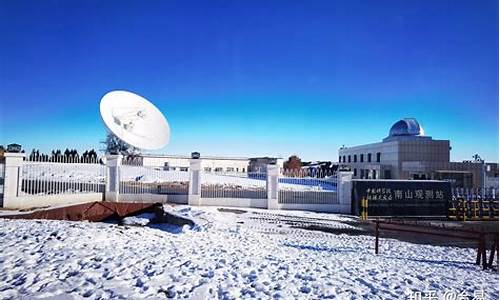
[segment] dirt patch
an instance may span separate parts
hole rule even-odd
[[[216,209],[221,212],[225,212],[239,214],[243,214],[247,212],[248,211],[236,209],[221,208]]]

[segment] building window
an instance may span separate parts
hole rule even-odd
[[[351,155],[348,155],[348,163],[352,162],[351,161]]]
[[[339,158],[338,162],[342,162],[341,158],[343,157],[339,156]]]
[[[354,159],[354,163],[358,162],[357,161],[357,155],[355,154],[353,158]]]
[[[211,172],[211,168],[209,167],[205,167],[204,170],[206,172]]]
[[[234,172],[234,168],[232,167],[227,167],[226,170],[228,172]]]
[[[364,175],[364,169],[360,169],[360,178],[363,179]]]
[[[357,176],[357,170],[355,167],[353,170],[353,176]]]
[[[244,173],[245,172],[245,168],[242,168],[242,172]]]
[[[360,162],[364,162],[364,154],[360,154]]]
[[[217,167],[217,169],[216,167],[214,171],[217,172],[222,172],[223,170],[223,168],[221,167]]]
[[[371,153],[368,153],[368,156],[367,161],[370,162],[371,162]]]
[[[346,161],[346,156],[344,154],[343,159],[343,163],[347,162]]]
[[[188,167],[180,167],[180,171],[185,171],[183,172],[188,171]]]
[[[376,162],[380,162],[381,158],[381,154],[382,153],[378,152],[376,154]]]

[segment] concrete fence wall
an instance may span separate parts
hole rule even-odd
[[[23,168],[27,169],[30,171],[36,170],[43,174],[39,169],[33,168],[34,162],[24,161],[24,154],[20,153],[4,153],[5,162],[3,166],[3,198],[1,202],[1,207],[8,209],[26,209],[90,202],[104,200],[104,195],[100,188],[100,184],[88,184],[77,179],[72,179],[65,182],[58,182],[53,179],[34,179],[27,176],[23,176]],[[51,162],[40,162],[35,164],[40,167],[44,166],[48,169],[59,168],[64,165]],[[78,164],[64,164],[65,169],[70,170],[78,169]],[[86,168],[88,165],[81,164]]]
[[[48,195],[41,193],[27,194],[23,192],[23,168],[28,162],[24,162],[24,155],[17,153],[5,153],[4,180],[4,196],[2,206],[8,209],[20,209],[96,201],[153,202],[187,204],[197,206],[217,206],[301,210],[306,210],[322,212],[351,213],[351,180],[352,174],[348,172],[339,172],[332,180],[336,180],[336,191],[329,191],[328,197],[332,197],[333,201],[317,201],[321,197],[311,195],[321,195],[321,190],[295,191],[293,195],[299,195],[299,201],[280,201],[280,194],[283,198],[285,187],[291,184],[284,182],[301,180],[306,182],[309,178],[284,178],[277,165],[268,165],[265,174],[257,179],[253,178],[245,178],[249,180],[257,180],[261,186],[265,186],[267,197],[260,192],[254,193],[260,196],[253,198],[247,196],[253,193],[230,192],[223,197],[217,197],[212,193],[210,197],[202,197],[202,184],[208,185],[201,168],[202,164],[200,159],[191,159],[188,174],[188,193],[181,194],[155,193],[153,189],[140,189],[130,193],[129,189],[120,188],[123,170],[128,166],[122,166],[122,155],[107,155],[105,161],[105,178],[104,187],[98,191],[73,190],[69,193],[52,194]],[[219,187],[223,189],[226,184],[222,182]],[[78,171],[79,167],[76,163],[73,167]],[[313,177],[309,180],[318,180]],[[219,177],[215,177],[217,181]]]

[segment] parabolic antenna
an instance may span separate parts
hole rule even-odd
[[[136,94],[126,91],[117,90],[109,92],[102,97],[100,104],[100,114],[107,128],[118,138],[128,144],[140,149],[149,150],[154,150],[162,148],[168,144],[170,136],[170,129],[167,120],[157,107],[144,98]]]

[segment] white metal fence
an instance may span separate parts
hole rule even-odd
[[[92,156],[83,156],[75,155],[71,156],[59,155],[54,155],[50,156],[46,155],[34,155],[32,154],[24,159],[25,162],[46,162],[57,163],[90,164],[98,164],[98,163],[102,164],[106,161],[104,157]]]
[[[262,172],[251,172],[247,173],[235,172],[211,172],[203,171],[201,174],[201,198],[242,198],[265,199],[267,198],[266,182],[266,174]]]
[[[90,158],[86,159],[73,157],[54,157],[48,158],[41,156],[39,157],[29,157],[24,163],[21,169],[20,195],[40,195],[63,194],[90,193],[103,193],[105,184],[106,175],[105,166],[101,163],[99,158]]]
[[[2,205],[11,208],[22,208],[87,201],[98,201],[103,198],[112,201],[146,201],[182,203],[193,205],[209,205],[282,209],[303,209],[323,211],[340,211],[343,207],[328,204],[339,204],[337,193],[337,176],[331,173],[318,171],[279,170],[277,165],[269,165],[263,172],[212,172],[201,168],[201,160],[191,160],[189,168],[172,170],[165,166],[143,166],[141,161],[129,160],[123,161],[120,156],[109,156],[105,158],[92,157],[32,155],[23,159],[22,155],[10,155],[8,163],[12,175],[17,167],[19,176],[10,176],[5,183],[8,187]],[[4,166],[0,164],[0,184],[4,171]]]
[[[279,188],[278,203],[283,204],[339,204],[337,189],[337,177],[336,173],[329,171],[323,171],[315,169],[292,169],[294,170],[281,169],[279,180]]]
[[[135,165],[122,165],[120,169],[120,183],[119,190],[121,194],[153,194],[176,195],[187,195],[189,186],[189,171],[172,170],[168,170],[164,167],[141,166]]]

